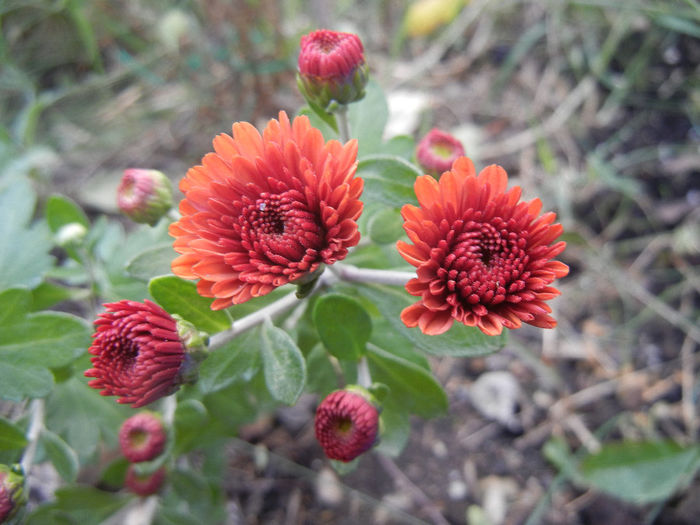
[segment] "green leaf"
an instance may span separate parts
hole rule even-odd
[[[126,472],[130,463],[124,456],[117,458],[104,468],[100,476],[100,486],[116,490],[123,486]]]
[[[41,434],[41,442],[51,462],[59,474],[65,481],[71,482],[76,480],[79,467],[79,462],[78,457],[74,450],[59,436],[45,428]]]
[[[375,242],[379,244],[387,244],[394,243],[404,234],[403,223],[399,210],[394,208],[384,208],[371,216],[368,226],[370,238]]]
[[[358,156],[362,157],[368,154],[377,152],[382,150],[384,129],[389,115],[386,98],[379,84],[371,78],[367,85],[364,98],[357,102],[348,105],[348,118],[351,136],[358,139]]]
[[[0,450],[14,450],[23,448],[27,443],[24,433],[21,429],[7,419],[0,417]]]
[[[72,289],[52,283],[44,281],[40,285],[33,289],[31,293],[32,299],[31,311],[38,311],[47,309],[63,301],[74,298],[81,298],[85,291]]]
[[[73,485],[56,489],[55,494],[56,501],[40,507],[27,518],[27,525],[44,525],[48,523],[68,523],[84,525],[98,525],[133,498],[124,494],[107,492],[88,486]],[[71,520],[55,522],[55,518],[60,516],[61,520],[70,516]]]
[[[415,153],[416,145],[413,137],[406,135],[398,135],[393,137],[383,145],[382,152],[383,153],[399,157],[408,161],[412,159]]]
[[[394,208],[401,208],[405,203],[418,204],[413,187],[416,177],[422,175],[421,171],[412,164],[401,158],[396,156],[378,154],[360,158],[356,175],[364,179],[363,199],[372,203],[379,203]]]
[[[88,229],[90,225],[87,217],[83,210],[76,204],[66,197],[58,195],[53,195],[47,200],[46,207],[46,218],[48,226],[52,233],[57,233],[63,226],[73,223],[78,223]]]
[[[288,334],[283,330],[273,325],[268,317],[263,325],[260,335],[265,382],[270,393],[275,399],[292,406],[301,394],[304,388],[306,380],[306,366],[302,353]]]
[[[173,251],[172,243],[166,243],[150,248],[140,253],[127,262],[126,270],[128,274],[135,278],[147,281],[154,277],[171,273],[171,263],[177,254]]]
[[[446,411],[448,404],[445,392],[430,372],[412,362],[395,355],[374,345],[370,344],[368,348],[367,356],[373,381],[384,383],[390,388],[389,398],[404,410],[427,418],[436,416]]]
[[[32,296],[29,290],[22,288],[12,288],[0,293],[0,326],[6,326],[22,319],[30,310],[32,302]]]
[[[45,367],[60,367],[68,364],[75,358],[76,354],[89,347],[90,343],[90,333],[87,323],[81,319],[68,314],[55,312],[39,312],[25,315],[23,319],[18,319],[9,324],[0,324],[0,329],[3,337],[0,343],[0,361],[8,360],[17,363],[38,364]]]
[[[176,314],[195,325],[198,329],[213,334],[228,329],[231,325],[231,321],[227,313],[223,311],[215,311],[211,310],[212,299],[203,297],[198,294],[194,282],[184,280],[174,276],[164,276],[151,279],[148,286],[150,293],[157,303],[171,314]]]
[[[28,313],[32,303],[31,291],[16,288],[0,293],[0,363],[0,398],[18,401],[26,397],[42,397],[50,393],[53,383],[53,377],[48,368],[65,366],[72,362],[76,356],[90,345],[90,334],[88,326],[83,320],[68,314],[52,312]]]
[[[329,356],[323,345],[319,343],[313,347],[306,357],[307,371],[307,383],[306,387],[308,391],[316,392],[324,396],[339,388],[338,378],[329,358]]]
[[[349,296],[338,294],[327,294],[317,300],[313,313],[313,320],[322,342],[329,353],[339,359],[354,361],[360,360],[365,351],[365,346],[371,334],[372,326],[369,315],[359,301]]]
[[[672,442],[663,442],[622,442],[605,444],[598,453],[588,456],[581,462],[581,472],[583,480],[599,490],[635,504],[643,504],[667,499],[682,485],[692,479],[700,464],[700,446],[684,447]]]
[[[104,440],[106,444],[116,446],[118,430],[121,424],[134,411],[129,407],[117,404],[114,397],[104,397],[99,395],[97,391],[87,386],[85,378],[75,376],[62,383],[57,384],[52,394],[48,399],[46,410],[47,427],[60,434],[72,449],[77,452],[80,458],[84,460],[94,453],[100,440]]]
[[[0,368],[0,398],[12,401],[18,402],[25,398],[40,398],[49,394],[52,390],[54,381],[51,372],[45,368],[24,363],[20,364],[13,363],[8,360],[3,362]]]
[[[33,288],[39,284],[43,275],[51,268],[53,259],[48,253],[51,247],[50,237],[46,225],[42,223],[29,225],[36,202],[36,197],[30,184],[25,178],[16,178],[6,185],[0,185],[0,240],[0,291],[11,287],[22,286]]]
[[[501,349],[505,344],[507,336],[505,329],[501,336],[487,336],[476,328],[456,323],[445,333],[437,336],[423,335],[418,328],[407,328],[400,319],[401,311],[416,300],[402,289],[383,285],[375,285],[363,284],[356,287],[359,293],[372,301],[377,308],[385,317],[396,331],[410,341],[418,348],[430,354],[445,356],[462,357],[473,357],[491,354]]]
[[[260,336],[257,328],[243,333],[222,347],[210,353],[200,366],[197,385],[201,392],[208,394],[221,390],[240,380],[247,381],[258,371],[260,364],[259,340]]]
[[[175,434],[174,455],[178,456],[190,450],[197,445],[197,439],[200,434],[201,429],[206,423],[209,417],[206,408],[200,401],[193,399],[189,399],[178,403],[175,413],[174,424]]]
[[[399,403],[395,401],[391,402],[388,401],[382,404],[382,411],[380,415],[382,432],[381,437],[376,449],[379,453],[394,457],[398,457],[405,447],[410,436],[411,425],[408,412],[400,410]]]

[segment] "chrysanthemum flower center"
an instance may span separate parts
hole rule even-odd
[[[103,342],[106,359],[113,363],[114,371],[118,373],[127,372],[134,366],[139,352],[139,345],[133,338],[128,335],[132,329],[131,323],[123,323],[115,322],[115,330],[107,336]]]
[[[339,417],[335,423],[335,429],[339,436],[347,436],[351,431],[353,426],[352,419],[348,417]]]
[[[529,259],[525,252],[527,232],[523,231],[516,233],[512,225],[495,216],[486,223],[478,220],[459,221],[454,225],[455,237],[452,245],[444,259],[442,266],[438,271],[438,276],[446,285],[450,296],[447,300],[454,305],[465,302],[470,305],[494,305],[505,301],[507,294],[519,290],[523,285],[523,272]],[[476,308],[475,313],[479,314],[480,308]]]
[[[318,50],[324,53],[329,54],[335,50],[341,39],[337,34],[326,32],[318,37],[315,43]]]
[[[144,429],[136,428],[138,429],[132,429],[129,433],[129,442],[132,447],[137,448],[143,448],[147,443],[149,435]]]
[[[287,265],[291,262],[299,262],[306,259],[317,259],[317,249],[322,245],[322,234],[315,216],[305,207],[303,194],[295,190],[290,190],[278,195],[263,193],[253,202],[244,198],[245,205],[239,218],[242,244],[254,258],[264,257],[268,262]]]

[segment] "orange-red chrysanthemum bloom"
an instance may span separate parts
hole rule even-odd
[[[356,221],[364,207],[359,199],[363,188],[363,179],[355,177],[356,167],[357,143],[354,139],[344,145],[334,140],[325,143],[320,131],[312,127],[307,117],[297,117],[291,124],[285,112],[280,112],[279,121],[271,119],[261,136],[252,125],[242,122],[233,124],[233,137],[221,133],[213,142],[215,152],[207,154],[200,165],[190,169],[179,185],[186,197],[180,204],[181,219],[170,227],[170,234],[175,237],[174,248],[181,255],[172,262],[173,273],[187,279],[199,279],[197,289],[202,296],[215,298],[211,309],[222,309],[271,292],[274,288],[296,280],[317,269],[322,263],[331,264],[346,257],[349,248],[357,244],[360,237]]]
[[[499,335],[503,328],[519,328],[522,322],[544,328],[553,328],[557,322],[549,315],[551,308],[544,302],[559,295],[559,291],[549,285],[556,279],[568,275],[568,266],[552,259],[564,250],[565,242],[554,242],[562,232],[561,224],[553,224],[556,217],[552,212],[539,216],[542,201],[520,202],[521,188],[517,186],[507,191],[508,174],[498,165],[488,166],[477,176],[471,159],[461,156],[439,180],[427,175],[416,178],[415,189],[420,207],[406,204],[401,211],[404,221],[404,228],[413,244],[399,241],[397,247],[404,259],[417,268],[417,277],[407,282],[406,289],[412,295],[421,297],[419,301],[403,310],[400,318],[409,327],[418,326],[424,334],[436,335],[445,332],[457,321],[469,326],[476,326],[488,335]]]

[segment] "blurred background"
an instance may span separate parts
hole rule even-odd
[[[553,0],[549,1],[381,0],[352,1],[192,0],[0,0],[0,174],[12,171],[32,176],[42,197],[58,192],[72,197],[91,214],[116,214],[114,191],[125,167],[159,168],[176,182],[211,149],[211,139],[243,119],[259,126],[282,110],[293,113],[304,103],[296,89],[295,70],[300,35],[318,28],[355,32],[361,37],[373,77],[387,94],[390,119],[385,136],[407,135],[417,140],[434,126],[455,134],[479,168],[494,162],[503,165],[528,198],[540,197],[564,225],[570,275],[558,285],[563,297],[553,302],[559,327],[549,332],[527,327],[511,333],[506,349],[485,359],[434,359],[432,368],[451,398],[449,415],[430,421],[415,420],[407,449],[394,461],[370,454],[356,471],[340,479],[325,465],[306,425],[312,404],[278,412],[244,428],[231,444],[230,480],[225,488],[230,523],[460,523],[484,524],[695,523],[700,513],[700,483],[692,479],[697,456],[680,464],[692,473],[676,482],[662,499],[642,491],[620,493],[573,473],[570,462],[598,451],[608,442],[670,440],[683,447],[697,444],[700,228],[700,4],[695,0]]]

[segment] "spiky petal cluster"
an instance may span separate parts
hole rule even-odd
[[[419,301],[403,310],[400,318],[409,327],[418,326],[423,333],[434,335],[446,332],[455,321],[477,327],[490,336],[500,334],[503,328],[519,328],[522,322],[544,328],[553,328],[557,323],[549,314],[552,309],[545,303],[561,293],[549,285],[556,279],[568,274],[568,266],[552,259],[564,250],[565,242],[554,242],[562,232],[561,224],[553,224],[556,216],[552,212],[539,216],[542,201],[520,202],[521,188],[516,186],[507,191],[508,174],[495,164],[486,168],[477,176],[472,161],[462,156],[438,181],[429,175],[418,177],[415,183],[415,191],[420,206],[406,205],[401,209],[405,230],[413,244],[399,241],[397,247],[404,259],[417,268],[417,277],[407,282],[406,289],[412,295],[420,297]]]
[[[24,486],[24,477],[14,469],[5,464],[0,464],[0,523],[4,523],[8,520],[15,516],[21,506],[25,503]]]
[[[344,462],[351,461],[372,447],[377,440],[379,421],[379,412],[376,406],[357,387],[334,391],[326,397],[317,408],[315,420],[315,435],[328,458]]]
[[[364,96],[369,74],[369,69],[365,61],[362,42],[356,34],[326,30],[318,30],[301,37],[297,79],[300,91],[309,102],[316,104],[324,109],[329,109],[333,101],[339,104],[346,104],[359,100]]]
[[[465,152],[461,142],[451,134],[433,127],[419,142],[416,149],[416,159],[420,166],[428,173],[434,175],[438,175],[450,169],[454,161],[460,156],[464,156]]]
[[[133,221],[153,225],[173,207],[173,190],[169,179],[161,171],[145,169],[126,169],[117,190],[117,203],[120,210]]]
[[[94,324],[96,329],[89,352],[93,355],[91,359],[93,367],[85,372],[85,376],[95,378],[88,382],[89,386],[101,390],[101,395],[119,396],[117,402],[137,408],[150,403],[177,390],[180,384],[185,381],[189,357],[178,333],[176,321],[162,308],[147,299],[144,303],[124,300],[115,303],[105,304],[107,311],[99,315]]]
[[[214,298],[212,310],[222,309],[268,293],[277,287],[300,279],[317,270],[321,264],[331,264],[346,257],[349,248],[357,244],[360,237],[356,220],[362,212],[361,194],[364,180],[355,177],[357,142],[353,140],[344,145],[334,140],[325,143],[320,131],[312,127],[307,117],[296,117],[292,124],[282,111],[278,120],[270,120],[262,135],[251,125],[242,121],[233,125],[233,137],[223,134],[214,139],[214,151],[203,158],[202,165],[191,168],[179,185],[186,198],[180,202],[181,219],[170,226],[175,251],[182,254],[172,262],[173,273],[187,279],[199,279],[197,289],[200,295]]]
[[[127,460],[134,463],[153,460],[163,452],[167,441],[167,433],[158,414],[151,412],[141,412],[125,420],[120,428],[119,435],[120,448]]]
[[[151,474],[140,475],[137,470],[134,464],[130,464],[127,470],[125,480],[125,486],[132,492],[140,496],[145,497],[155,494],[161,489],[166,477],[166,470],[163,466]]]

